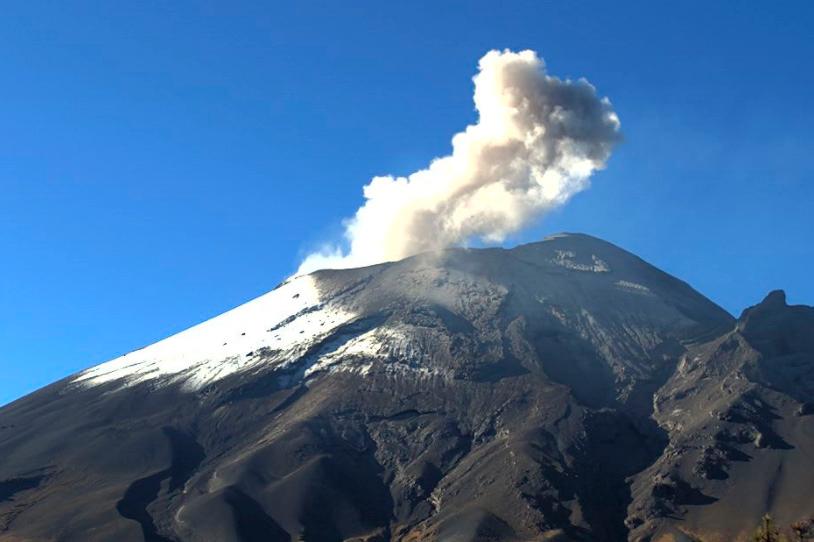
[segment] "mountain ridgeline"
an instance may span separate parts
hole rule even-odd
[[[180,334],[55,383],[0,409],[0,541],[435,541],[744,541],[766,511],[786,525],[814,512],[814,308],[787,305],[783,292],[775,291],[737,320],[686,284],[611,244],[585,235],[565,234],[512,249],[453,249],[360,269],[327,270],[291,279],[268,294]]]

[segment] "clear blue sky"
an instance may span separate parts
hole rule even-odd
[[[526,242],[559,230],[586,232],[610,240],[685,280],[735,314],[775,288],[786,288],[791,302],[814,304],[812,233],[814,131],[813,4],[809,2],[486,2],[281,2],[24,2],[4,3],[0,29],[0,405],[52,381],[167,336],[269,290],[295,269],[300,257],[319,242],[339,236],[341,218],[351,215],[361,201],[361,186],[375,174],[407,174],[448,151],[450,136],[474,120],[471,79],[479,57],[491,48],[535,49],[545,58],[553,75],[587,78],[615,103],[626,139],[588,191],[509,243]]]

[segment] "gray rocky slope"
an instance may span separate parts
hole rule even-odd
[[[689,533],[720,541],[743,539],[763,512],[771,513],[787,523],[814,513],[814,353],[814,308],[786,305],[783,292],[774,292],[737,320],[687,285],[609,243],[585,235],[561,235],[513,249],[453,250],[360,269],[321,272],[289,281],[264,297],[170,339],[53,384],[0,409],[0,540],[233,541],[685,540]]]

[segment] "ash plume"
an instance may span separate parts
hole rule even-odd
[[[478,239],[490,243],[498,243],[587,187],[593,171],[603,168],[620,136],[620,123],[608,99],[599,97],[594,87],[586,80],[564,80],[546,74],[544,61],[532,50],[518,52],[491,50],[479,60],[479,72],[474,76],[474,101],[479,121],[452,137],[452,154],[432,160],[428,167],[404,177],[380,176],[374,178],[363,188],[364,204],[344,223],[347,248],[328,245],[306,257],[299,267],[298,275],[318,269],[355,267],[396,260],[425,251],[432,251]]]

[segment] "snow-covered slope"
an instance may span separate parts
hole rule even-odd
[[[630,294],[649,295],[650,299],[631,301],[647,313],[649,321],[621,346],[613,371],[625,373],[637,361],[624,353],[627,349],[640,350],[659,338],[659,327],[691,327],[706,312],[714,319],[727,320],[727,316],[684,287],[679,281],[663,282],[665,275],[611,246],[580,235],[558,234],[540,243],[506,251],[472,252],[458,249],[441,254],[425,254],[400,262],[360,270],[330,271],[291,278],[274,290],[232,310],[168,338],[80,373],[72,383],[85,387],[111,384],[120,388],[149,382],[153,387],[179,384],[184,391],[193,392],[235,374],[258,370],[283,369],[302,360],[315,346],[322,345],[297,375],[300,380],[326,368],[346,370],[357,362],[355,370],[365,370],[374,359],[396,361],[381,367],[388,370],[409,368],[424,373],[443,373],[449,368],[427,357],[427,341],[445,340],[436,332],[405,318],[394,317],[393,308],[406,304],[434,311],[436,306],[473,320],[484,317],[479,313],[495,313],[509,291],[501,283],[509,279],[521,295],[537,302],[515,308],[529,316],[541,312],[541,316],[553,316],[563,325],[583,328],[582,334],[600,342],[607,328],[635,326],[630,313],[618,307],[631,303]],[[347,333],[339,332],[350,323],[376,315],[377,324]],[[472,276],[470,259],[482,268],[477,276]],[[671,300],[677,287],[681,293],[677,304]],[[366,288],[348,288],[355,280]],[[517,264],[507,268],[501,267],[512,259]],[[577,319],[563,318],[563,310]],[[614,340],[603,346],[612,350]]]
[[[236,372],[249,370],[263,359],[261,352],[276,353],[275,359],[282,363],[298,357],[312,344],[355,317],[353,313],[322,300],[314,278],[310,276],[301,276],[290,279],[274,290],[234,309],[170,337],[80,373],[73,381],[86,387],[118,381],[123,387],[151,381],[159,385],[179,383],[188,391],[194,391]]]

